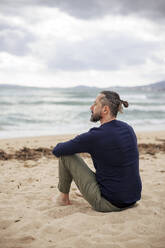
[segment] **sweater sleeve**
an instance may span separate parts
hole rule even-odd
[[[75,137],[75,138],[68,141],[67,142],[59,143],[55,146],[52,152],[57,157],[59,157],[63,155],[72,155],[76,153],[86,152],[90,153],[90,152],[92,148],[93,139],[93,135],[92,135],[91,131],[84,133]]]

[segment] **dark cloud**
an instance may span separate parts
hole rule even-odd
[[[56,46],[56,50],[53,57],[53,50],[52,53],[52,57],[48,59],[48,65],[51,70],[69,70],[73,71],[90,70],[107,70],[111,71],[114,70],[118,70],[125,66],[141,65],[146,63],[146,59],[153,59],[153,55],[154,49],[155,51],[159,44],[156,43],[137,40],[132,37],[127,36],[123,34],[119,35],[120,34],[109,35],[105,34],[104,36],[96,37],[94,39],[78,42],[61,42]]]
[[[7,13],[13,13],[18,12],[19,8],[34,6],[45,6],[58,8],[62,11],[68,13],[68,14],[77,18],[84,19],[100,18],[106,15],[113,14],[127,15],[131,14],[140,16],[151,19],[156,22],[165,19],[165,0],[140,0],[136,1],[130,0],[27,0],[0,0],[0,7],[1,11],[5,11]]]
[[[54,6],[58,7],[61,11],[65,11],[69,14],[78,18],[86,19],[102,17],[106,15],[112,14],[127,15],[132,14],[137,15],[148,18],[153,19],[156,21],[161,19],[165,19],[165,1],[163,0],[140,0],[136,1],[130,0],[79,0],[73,0],[69,1],[67,0],[57,1],[51,0],[47,2],[49,2],[50,6]],[[42,0],[41,3],[44,3],[44,0]]]

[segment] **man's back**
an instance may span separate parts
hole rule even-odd
[[[95,128],[91,130],[92,135],[94,140],[93,147],[90,152],[93,160],[94,165],[96,169],[96,179],[100,187],[101,193],[104,197],[115,205],[120,207],[128,205],[140,199],[141,189],[141,182],[139,174],[139,157],[137,145],[137,141],[136,136],[132,128],[127,124],[123,122],[116,120],[102,124],[99,128]]]

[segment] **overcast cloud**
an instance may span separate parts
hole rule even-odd
[[[134,1],[130,0],[83,0],[63,0],[59,1],[53,0],[40,0],[18,1],[0,0],[0,83],[21,84],[40,86],[71,86],[79,84],[103,86],[117,85],[121,85],[125,86],[139,84],[144,84],[165,80],[165,0],[159,0]]]

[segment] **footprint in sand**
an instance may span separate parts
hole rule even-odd
[[[29,235],[30,236],[25,236],[19,239],[18,241],[20,241],[22,243],[28,244],[34,241],[35,239],[33,236]]]

